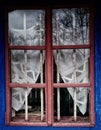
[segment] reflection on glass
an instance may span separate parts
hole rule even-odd
[[[40,94],[41,89],[33,88],[13,88],[12,91],[12,113],[11,118],[12,116],[12,121],[23,122],[25,121],[34,122],[32,123],[36,122],[45,121],[45,106],[44,108],[45,104],[45,91],[43,88],[43,98],[39,98],[41,97],[41,92]],[[42,104],[43,102],[43,106]],[[26,118],[27,116],[27,120]]]
[[[74,8],[70,9],[59,9],[53,10],[52,20],[53,26],[53,44],[56,45],[70,45],[89,44],[89,24],[88,26],[89,20],[89,10],[86,8]]]
[[[9,44],[12,45],[20,46],[23,45],[25,46],[26,45],[30,46],[35,45],[44,45],[45,43],[45,33],[44,35],[45,31],[44,27],[45,25],[45,12],[42,10],[16,10],[11,12],[10,12],[8,16],[9,18]]]
[[[44,52],[41,51],[41,52],[38,50],[11,50],[11,82],[20,83],[43,83],[44,81],[45,74],[44,71],[44,59],[45,57]]]
[[[54,122],[58,122],[71,123],[75,122],[75,123],[82,122],[87,122],[91,121],[89,119],[89,92],[90,92],[89,88],[78,87],[80,88],[76,88],[76,108],[77,118],[76,122],[74,120],[74,97],[73,92],[74,94],[74,88],[60,88],[60,100],[56,98],[58,98],[57,93],[57,88],[54,89]],[[60,110],[60,120],[58,120],[58,115],[57,117],[58,113],[58,109],[61,109]],[[60,106],[58,106],[58,102],[60,102]],[[57,109],[57,107],[61,107],[59,108]]]

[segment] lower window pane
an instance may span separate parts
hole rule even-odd
[[[54,122],[58,122],[71,123],[75,122],[76,123],[84,122],[85,123],[89,122],[89,88],[86,88],[81,87],[77,88],[54,88]]]
[[[17,122],[24,122],[26,121],[35,123],[33,122],[44,122],[46,120],[45,117],[45,90],[42,88],[39,89],[35,88],[36,89],[32,88],[13,88],[12,91],[12,113],[11,117],[12,121]]]

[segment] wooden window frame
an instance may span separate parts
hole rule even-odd
[[[69,45],[58,46],[52,45],[52,9],[65,8],[64,6],[60,6],[50,7],[51,6],[45,7],[39,7],[29,8],[32,9],[44,9],[45,11],[45,39],[46,43],[45,46],[17,46],[9,45],[8,42],[8,17],[7,15],[10,9],[30,9],[28,8],[11,7],[4,9],[6,10],[5,19],[5,37],[6,41],[5,50],[6,59],[5,57],[6,69],[6,124],[8,125],[19,126],[70,126],[68,127],[75,126],[79,126],[86,127],[93,126],[95,125],[95,121],[94,102],[94,16],[93,7],[91,6],[84,6],[78,5],[80,6],[75,6],[78,7],[88,7],[90,11],[90,19],[89,28],[90,33],[89,34],[90,44],[86,45],[81,45],[75,46],[77,45],[73,45],[67,46]],[[20,50],[45,50],[46,52],[46,60],[45,67],[46,65],[45,74],[46,75],[45,78],[46,82],[42,84],[40,83],[36,85],[37,84],[28,84],[29,87],[32,88],[45,88],[46,104],[46,122],[35,123],[25,122],[12,122],[10,118],[11,112],[10,106],[11,102],[10,90],[11,88],[20,87],[25,88],[27,87],[27,84],[23,84],[13,83],[10,82],[10,76],[9,72],[10,72],[9,53],[10,50],[16,50],[22,49]],[[90,109],[89,107],[90,115],[90,122],[88,123],[75,123],[75,122],[71,124],[72,123],[55,123],[53,117],[53,111],[54,113],[53,106],[53,102],[54,104],[53,97],[53,89],[61,87],[62,88],[71,87],[71,86],[75,88],[76,87],[89,87],[90,89]],[[79,49],[77,48],[82,48],[86,49],[86,48],[90,49],[90,82],[88,83],[79,84],[67,83],[53,83],[53,72],[52,67],[53,69],[52,52],[53,50],[62,49]],[[74,8],[76,7],[74,6],[68,6],[72,8]],[[67,5],[66,8],[68,8],[68,7]]]

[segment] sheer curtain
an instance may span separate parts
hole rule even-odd
[[[44,11],[42,10],[16,10],[9,13],[9,43],[10,45],[21,46],[31,46],[40,45],[44,45],[45,41],[44,36]],[[39,76],[41,70],[40,67],[40,50],[11,50],[11,82],[16,83],[22,84],[23,83],[36,83],[37,80]],[[13,109],[17,111],[23,108],[24,108],[25,99],[25,95],[26,89],[27,89],[27,96],[30,93],[32,88],[12,88],[12,105]],[[43,52],[43,58],[42,63],[44,63],[44,58],[45,56]]]
[[[63,9],[53,10],[53,45],[80,45],[89,44],[89,35],[88,20],[89,16],[88,11],[87,9],[80,8],[82,9],[72,8],[74,9]],[[54,56],[56,64],[59,68],[59,72],[64,83],[88,83],[89,81],[89,56],[90,54],[89,49],[60,49],[62,50],[58,50],[59,60],[58,62],[56,57],[57,53],[58,52],[54,51]],[[82,114],[85,114],[87,110],[87,106],[89,89],[88,88],[80,87],[78,88],[76,88],[76,104]],[[74,88],[67,88],[70,94],[74,101]]]
[[[21,83],[19,84],[24,83],[35,83],[37,80],[40,73],[40,51],[32,51],[28,50],[26,53],[27,57],[27,71],[26,69],[27,77],[27,82],[25,79],[25,61],[24,56],[25,54],[23,50],[19,51],[18,50],[16,51],[13,50],[11,54],[12,56],[11,68],[13,69],[11,69],[12,75],[12,82]],[[25,97],[25,90],[27,89],[23,88],[13,88],[12,91],[12,107],[17,111],[21,109],[22,109],[24,103]],[[28,96],[31,90],[31,88],[28,88],[27,91]]]
[[[67,50],[60,50],[59,63],[59,72],[61,77],[65,84],[66,83],[73,83],[74,81],[73,75],[74,73],[73,55],[73,49],[69,49]],[[89,50],[85,50],[86,52],[85,56],[84,54],[84,50],[78,50],[80,49],[76,50],[76,78],[77,83],[87,83],[88,81],[88,66]],[[78,88],[76,88],[77,100],[77,106],[78,106],[81,113],[84,114],[86,113],[87,108],[88,96],[89,90],[88,88],[80,87]],[[73,99],[74,101],[74,88],[67,88],[69,92]],[[57,66],[57,64],[56,53],[54,53],[55,61]]]

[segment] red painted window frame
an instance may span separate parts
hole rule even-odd
[[[52,45],[52,9],[64,8],[68,8],[69,7],[73,8],[76,6],[72,5],[69,5],[71,6],[61,6],[49,7],[51,6],[43,7],[37,7],[29,8],[32,9],[45,9],[45,23],[46,31],[45,29],[46,42],[45,46],[25,46],[27,47],[21,46],[10,46],[8,43],[8,15],[9,9],[13,10],[14,9],[29,9],[24,7],[25,8],[14,7],[6,8],[5,21],[5,37],[6,41],[5,50],[6,59],[5,57],[6,69],[6,124],[9,125],[13,125],[18,126],[16,125],[27,126],[93,126],[95,125],[95,121],[94,102],[94,15],[93,8],[90,4],[90,6],[82,6],[80,5],[75,7],[88,7],[90,11],[90,21],[89,25],[90,29],[89,28],[90,33],[89,37],[90,41],[90,44],[88,45],[81,45],[75,46],[77,45],[67,46],[56,46]],[[26,84],[11,83],[10,80],[10,68],[9,55],[9,51],[13,49],[20,49],[31,50],[29,49],[36,50],[46,50],[46,62],[45,67],[46,65],[45,74],[46,75],[45,78],[46,82],[42,84],[37,84],[37,87],[36,84],[30,84],[27,86],[34,88],[45,88],[46,104],[46,122],[35,123],[31,123],[25,122],[26,123],[13,122],[11,121],[10,116],[11,111],[10,106],[11,102],[10,89],[16,87],[25,87],[28,85]],[[68,87],[89,87],[90,89],[90,96],[89,94],[90,100],[90,122],[88,123],[65,123],[55,123],[53,120],[53,105],[54,101],[53,96],[53,89],[56,88],[61,87],[63,88]],[[89,48],[90,50],[90,81],[89,83],[79,84],[72,84],[74,83],[69,84],[65,83],[66,84],[60,83],[53,83],[53,69],[52,71],[53,66],[52,59],[52,52],[53,50],[62,49],[75,49],[78,48]]]

